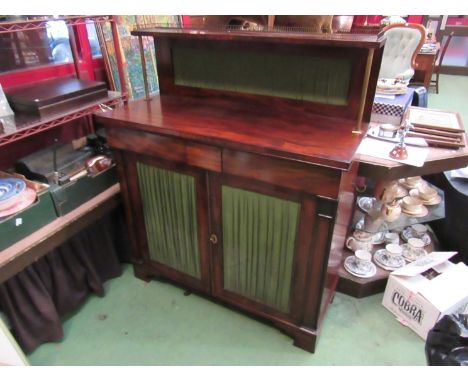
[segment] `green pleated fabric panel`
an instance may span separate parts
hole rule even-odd
[[[241,52],[212,48],[194,47],[175,44],[172,50],[175,85],[195,87],[271,96],[337,105],[346,105],[349,91],[352,63],[349,58],[317,57],[312,57],[305,55],[282,54],[275,52],[245,51]]]
[[[149,249],[150,258],[177,270],[188,274],[199,279],[200,275],[198,236],[196,210],[196,196],[195,179],[191,176],[151,166],[141,163],[137,163],[137,171],[143,209]]]
[[[300,207],[298,203],[227,186],[222,186],[223,255],[224,288],[265,304],[284,312],[290,312],[290,297],[294,254]]]

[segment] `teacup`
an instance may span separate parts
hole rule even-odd
[[[372,237],[373,235],[367,232],[363,231],[355,230],[352,236],[348,237],[345,243],[346,247],[354,252],[358,250],[364,250],[371,251],[373,246],[372,241]]]
[[[417,238],[420,239],[426,234],[428,229],[427,228],[425,225],[421,224],[415,224],[411,226],[411,235],[413,238]]]
[[[424,201],[428,202],[431,201],[437,197],[438,193],[436,189],[432,187],[427,184],[422,184],[418,189],[418,197]]]
[[[356,260],[356,264],[360,271],[364,273],[369,271],[371,267],[371,262],[372,256],[371,252],[370,252],[366,250],[356,250],[355,253]]]
[[[403,249],[400,245],[396,244],[387,244],[385,247],[385,251],[386,255],[390,258],[394,258],[402,255],[403,251]]]
[[[408,244],[407,249],[409,257],[413,259],[416,259],[427,254],[426,250],[424,250],[424,243],[421,239],[415,238],[411,238],[409,239],[408,240]]]
[[[388,244],[399,244],[399,237],[398,233],[393,232],[389,232],[385,234],[384,239],[385,243]]]
[[[388,222],[392,222],[398,219],[401,214],[401,209],[400,205],[398,201],[393,201],[393,202],[382,205],[381,212],[384,220]]]
[[[406,212],[413,213],[415,214],[420,212],[422,208],[422,201],[418,198],[411,196],[407,196],[402,199],[402,209]]]
[[[385,247],[385,254],[387,257],[390,264],[398,261],[398,257],[402,255],[403,253],[403,248],[401,247],[397,244],[387,244]]]

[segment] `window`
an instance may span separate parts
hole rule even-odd
[[[93,58],[98,58],[102,57],[101,49],[100,46],[94,22],[88,22],[87,24],[86,22],[86,27],[92,55]]]

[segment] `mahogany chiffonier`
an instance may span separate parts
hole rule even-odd
[[[293,337],[295,345],[313,353],[323,316],[334,294],[338,279],[336,268],[341,262],[329,256],[331,244],[343,245],[352,210],[357,164],[351,160],[362,137],[356,130],[367,131],[384,44],[382,36],[234,31],[223,31],[174,28],[156,28],[131,32],[137,36],[153,36],[155,44],[160,94],[95,116],[96,122],[105,126],[109,143],[115,151],[130,233],[134,248],[133,262],[136,276],[148,280],[152,277],[161,277],[269,321]]]

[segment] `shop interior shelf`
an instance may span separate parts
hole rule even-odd
[[[73,120],[89,115],[100,110],[104,111],[109,109],[109,107],[120,104],[124,101],[125,97],[120,92],[112,91],[108,91],[107,97],[91,102],[85,103],[79,107],[74,107],[69,110],[62,112],[43,118],[34,115],[18,114],[15,117],[15,122],[16,128],[12,131],[8,131],[0,135],[0,147],[52,128]]]
[[[437,189],[438,193],[442,200],[439,204],[432,206],[426,206],[428,213],[422,217],[413,217],[402,212],[399,218],[392,222],[384,222],[378,227],[369,229],[364,223],[367,213],[363,211],[356,204],[356,207],[352,222],[352,227],[355,229],[361,230],[372,233],[390,230],[400,230],[408,226],[419,223],[425,223],[436,220],[445,218],[445,211],[444,192],[440,189],[434,186],[431,186]],[[359,201],[358,197],[357,204]]]

